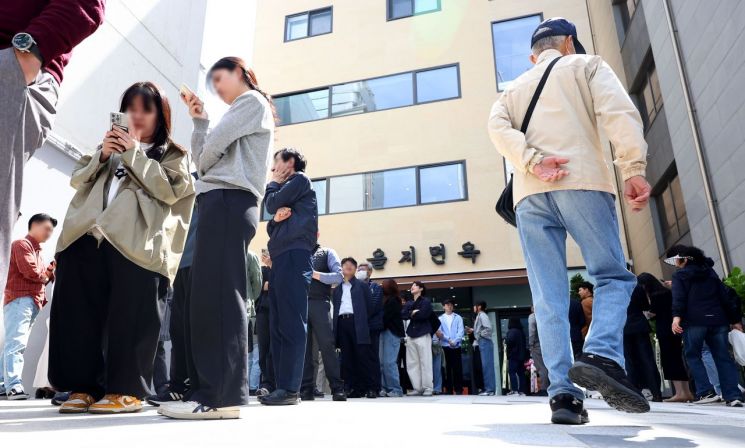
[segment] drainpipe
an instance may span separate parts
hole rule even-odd
[[[700,135],[697,113],[691,99],[687,74],[683,65],[681,51],[679,46],[678,31],[671,9],[670,0],[663,0],[664,9],[671,38],[676,65],[682,88],[690,127],[692,132],[694,146],[702,179],[709,215],[713,226],[715,239],[724,275],[730,274],[730,263],[722,233],[718,211],[717,203],[713,196],[709,179],[710,179],[703,151],[703,146]]]

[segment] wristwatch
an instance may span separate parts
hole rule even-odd
[[[23,32],[16,34],[12,39],[12,44],[15,49],[21,52],[26,53],[31,53],[35,56],[43,63],[43,58],[36,42],[30,34]]]

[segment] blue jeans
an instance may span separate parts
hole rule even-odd
[[[718,396],[722,394],[720,385],[718,372],[711,352],[709,348],[705,342],[704,342],[702,350],[702,361],[706,370],[708,378]]]
[[[728,343],[729,326],[722,326],[692,326],[686,327],[683,333],[685,356],[695,382],[696,396],[701,396],[714,390],[707,373],[702,357],[702,351],[704,340],[708,346],[715,363],[719,378],[723,400],[742,399],[742,394],[738,387],[738,369],[729,352]]]
[[[549,373],[549,397],[566,392],[581,400],[584,394],[569,380],[568,372],[573,363],[568,317],[569,309],[569,282],[567,274],[566,239],[568,234],[576,241],[580,249],[589,274],[595,282],[592,322],[582,351],[611,359],[624,368],[623,345],[623,333],[630,296],[637,282],[635,276],[627,270],[618,231],[618,224],[613,194],[598,191],[568,190],[530,195],[521,201],[516,208],[518,227],[527,269],[544,361]]]
[[[395,335],[390,330],[386,330],[381,333],[380,342],[381,387],[385,392],[393,394],[402,395],[403,391],[400,384],[399,373],[397,364],[397,360],[401,344],[401,338]]]
[[[6,304],[3,309],[4,315],[5,339],[3,349],[0,353],[0,393],[7,393],[14,389],[23,389],[21,377],[23,370],[24,361],[23,357],[29,338],[31,327],[39,312],[39,308],[32,297],[20,297]]]
[[[439,350],[433,351],[432,365],[433,371],[433,392],[442,393],[442,387],[443,377],[442,373],[443,367],[443,353],[441,349]]]
[[[260,384],[260,380],[261,372],[259,365],[259,351],[258,342],[255,338],[252,351],[248,353],[248,386],[249,390],[254,391],[258,389]]]
[[[496,392],[496,380],[494,368],[494,342],[490,339],[478,338],[478,344],[481,361],[485,392]]]

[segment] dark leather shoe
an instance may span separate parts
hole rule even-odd
[[[583,424],[589,422],[589,417],[583,406],[583,401],[576,398],[570,394],[564,393],[555,396],[550,399],[550,405],[552,412],[551,422],[555,424],[565,424],[574,425]]]
[[[305,391],[301,391],[300,396],[301,401],[311,401],[315,400],[315,395],[313,391],[307,390]]]
[[[354,390],[352,390],[347,394],[347,398],[353,399],[358,398],[362,398],[364,395]]]
[[[376,392],[372,391],[368,391],[365,396],[366,398],[370,399],[374,399],[378,398],[378,394]]]
[[[261,404],[271,406],[296,405],[300,403],[300,398],[298,393],[292,393],[282,389],[278,389],[266,396],[265,396],[260,400]]]
[[[313,392],[313,394],[315,397],[316,398],[324,398],[325,396],[324,392],[321,391],[317,389],[316,388]]]
[[[347,400],[347,396],[345,392],[342,390],[337,391],[333,392],[332,396],[332,400],[335,401],[345,401]]]

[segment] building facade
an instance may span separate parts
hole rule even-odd
[[[544,17],[563,16],[577,24],[580,38],[593,53],[590,13],[585,0],[540,1],[381,0],[358,2],[323,0],[301,0],[290,2],[258,2],[253,65],[263,89],[273,94],[280,121],[275,147],[293,146],[303,151],[318,199],[320,242],[344,255],[376,265],[375,279],[395,278],[403,289],[416,279],[424,281],[436,302],[455,297],[460,312],[469,319],[471,305],[486,300],[501,337],[509,317],[528,317],[531,299],[517,231],[503,222],[494,211],[495,202],[505,185],[509,169],[490,141],[486,129],[490,108],[503,88],[530,67],[530,36]],[[575,244],[568,242],[568,276],[585,265]],[[252,245],[255,252],[266,245],[267,237],[263,223]],[[271,218],[262,212],[263,222]]]
[[[693,244],[701,248],[716,261],[716,268],[722,276],[736,266],[745,266],[745,186],[742,181],[745,170],[745,92],[742,87],[745,76],[745,56],[737,49],[745,48],[745,35],[739,26],[745,18],[745,3],[732,0],[716,0],[704,2],[665,0],[616,0],[592,5],[606,15],[611,7],[627,85],[643,116],[649,149],[648,177],[653,189],[650,213],[634,217],[629,223],[630,249],[637,268],[659,273],[668,278],[673,270],[660,262],[666,250],[675,244]]]

